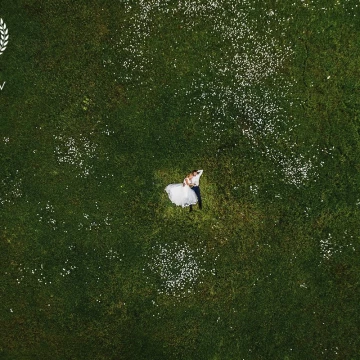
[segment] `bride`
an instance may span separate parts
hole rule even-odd
[[[167,193],[171,202],[178,206],[186,207],[187,206],[193,205],[197,203],[197,197],[195,192],[191,188],[192,184],[191,183],[191,179],[193,178],[193,174],[191,173],[187,175],[182,184],[181,183],[177,184],[171,184],[166,187],[165,190]]]

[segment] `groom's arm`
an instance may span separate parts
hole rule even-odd
[[[198,174],[199,179],[201,175],[202,175],[203,171],[204,170],[198,170],[197,172]]]

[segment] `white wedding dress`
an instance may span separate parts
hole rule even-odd
[[[192,205],[196,204],[198,199],[197,198],[196,193],[191,189],[189,185],[186,184],[185,179],[184,179],[183,183],[177,184],[171,184],[166,187],[165,190],[167,193],[171,202],[178,206],[186,207]]]

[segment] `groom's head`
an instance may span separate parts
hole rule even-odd
[[[195,176],[198,174],[198,170],[194,170],[190,173],[194,174],[192,175]]]

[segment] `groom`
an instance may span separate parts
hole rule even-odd
[[[199,180],[203,172],[203,170],[193,170],[192,172],[193,176],[191,180],[192,188],[196,194],[198,199],[199,208],[201,211],[202,207],[202,201],[201,197],[199,184]],[[193,211],[192,205],[190,205],[190,212]]]

